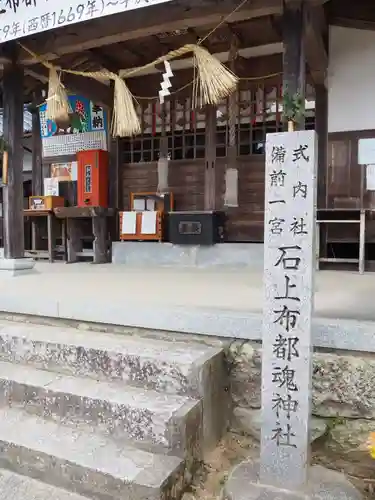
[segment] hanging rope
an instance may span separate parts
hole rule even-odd
[[[201,107],[207,104],[212,104],[216,105],[234,92],[240,80],[260,80],[260,77],[239,78],[229,69],[205,49],[202,44],[236,12],[242,8],[249,0],[243,0],[227,15],[204,37],[200,39],[196,45],[188,44],[165,55],[148,64],[138,67],[121,71],[119,75],[107,70],[93,71],[82,71],[62,68],[47,61],[27,47],[20,43],[21,47],[35,59],[45,66],[49,71],[48,115],[52,118],[63,121],[69,118],[70,107],[66,90],[61,80],[61,74],[65,73],[94,79],[102,82],[110,80],[114,81],[114,94],[113,113],[111,127],[112,135],[121,137],[135,135],[140,132],[140,125],[134,104],[134,99],[151,100],[158,100],[158,95],[150,97],[142,97],[133,95],[127,86],[124,79],[128,78],[153,67],[163,62],[178,58],[190,52],[193,52],[193,63],[194,77],[192,81],[176,90],[171,92],[171,96],[192,86],[193,107]],[[278,75],[281,74],[266,75],[263,79]]]

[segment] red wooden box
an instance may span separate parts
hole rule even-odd
[[[85,207],[90,206],[108,208],[108,164],[109,160],[107,151],[99,150],[88,150],[77,153],[78,172],[77,181],[77,203],[79,207]]]

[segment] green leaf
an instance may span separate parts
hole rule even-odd
[[[283,96],[283,115],[287,121],[298,122],[305,114],[305,103],[303,97],[299,93],[291,94],[286,90]]]

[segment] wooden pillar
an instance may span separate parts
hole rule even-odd
[[[237,157],[238,153],[237,148],[237,132],[236,127],[238,108],[237,98],[238,94],[238,88],[229,96],[228,103],[228,137],[227,160],[225,175],[225,184],[224,207],[238,207],[238,178]],[[235,73],[235,65],[238,54],[238,41],[237,37],[233,35],[229,53],[229,65],[232,72]]]
[[[19,49],[17,44],[12,42],[3,48],[11,62],[4,64],[2,88],[3,86],[3,103],[4,107],[3,118],[3,130],[5,143],[8,150],[8,183],[3,189],[4,243],[4,258],[9,259],[24,258],[24,229],[23,206],[23,116],[24,112],[23,101],[23,68],[18,62]]]
[[[317,200],[318,208],[327,208],[326,203],[327,175],[328,147],[328,92],[324,84],[315,85],[315,127],[318,137],[318,174],[317,172],[318,180],[318,198]]]
[[[120,170],[120,138],[110,138],[109,171],[109,177],[108,181],[109,191],[109,207],[116,209],[121,209],[120,189],[121,185]]]
[[[108,185],[109,193],[108,191],[109,207],[118,210],[122,210],[122,178],[120,170],[122,162],[120,151],[121,151],[120,137],[112,137],[109,132],[109,162]],[[111,91],[114,92],[114,82],[111,80]],[[112,117],[113,109],[111,109],[109,113],[111,119]]]
[[[34,94],[33,104],[30,110],[32,114],[32,184],[32,194],[35,196],[39,196],[43,195],[43,174],[42,151],[42,144],[40,122],[40,117],[38,105],[40,104],[42,95]]]
[[[107,219],[105,215],[103,216],[94,216],[92,219],[92,225],[94,238],[93,247],[94,254],[93,261],[94,264],[100,264],[108,262],[108,252],[107,229]]]
[[[168,142],[168,138],[166,132],[166,121],[167,117],[166,106],[164,102],[160,107],[162,122],[162,127],[160,140],[159,157],[157,167],[157,174],[158,180],[157,191],[160,193],[164,193],[169,191],[169,159]]]
[[[229,115],[228,119],[229,125],[229,134],[228,157],[229,168],[237,168],[237,145],[236,130],[237,108],[237,88],[229,97]],[[231,43],[229,54],[229,62],[231,71],[235,74],[235,63],[238,56],[238,45],[237,38],[233,36]]]
[[[318,138],[318,147],[317,154],[318,158],[317,177],[317,209],[323,209],[328,208],[327,201],[327,177],[328,155],[328,92],[324,84],[319,84],[315,86],[315,128]],[[317,251],[320,253],[318,257],[327,257],[327,226],[319,224],[316,230],[320,233],[317,236]]]
[[[304,103],[305,95],[306,65],[305,60],[305,53],[303,40],[304,36],[304,16],[303,1],[301,0],[286,3],[284,0],[283,3],[282,25],[284,50],[283,59],[283,94],[287,93],[291,98],[297,94],[301,97]],[[296,125],[296,129],[305,129],[305,121],[302,115],[300,119]]]
[[[123,210],[122,189],[122,179],[120,167],[121,163],[120,152],[120,140],[118,137],[110,139],[109,166],[108,178],[109,200],[109,207],[115,209],[115,214],[117,210]],[[119,240],[119,230],[118,219],[116,215],[114,215],[108,219],[108,228],[112,242]]]
[[[216,112],[216,106],[212,105],[207,105],[206,110],[206,134],[205,157],[205,175],[204,198],[204,210],[214,210],[216,205],[216,177],[215,173],[216,155],[216,125],[217,121]]]

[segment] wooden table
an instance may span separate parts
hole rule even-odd
[[[110,262],[109,252],[110,250],[110,240],[108,236],[107,223],[107,218],[112,217],[116,212],[112,209],[107,209],[99,207],[59,207],[54,209],[54,213],[56,218],[65,220],[66,230],[67,262],[72,263],[78,261],[80,257],[84,257],[89,256],[93,258],[93,263],[97,264]],[[82,232],[82,219],[92,219],[93,250],[83,250]]]
[[[23,211],[25,217],[29,217],[31,221],[31,250],[26,252],[30,253],[32,257],[39,259],[48,259],[51,264],[54,260],[57,247],[56,241],[58,232],[60,232],[63,243],[65,239],[64,234],[65,229],[63,224],[59,223],[59,231],[57,231],[57,221],[52,210],[45,210],[27,209]],[[38,224],[41,218],[47,218],[47,238],[48,250],[37,249],[40,239],[40,224]],[[64,250],[64,254],[66,254],[65,249]]]

